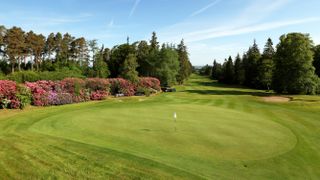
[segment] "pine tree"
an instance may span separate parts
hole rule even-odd
[[[243,63],[239,54],[236,57],[234,65],[234,83],[241,85],[244,83],[245,79],[245,72],[243,67]]]
[[[224,68],[224,83],[231,84],[234,82],[234,68],[233,61],[230,55],[228,59],[225,63]]]
[[[24,32],[21,28],[15,27],[13,27],[7,31],[5,38],[4,36],[4,41],[6,44],[6,53],[9,57],[10,62],[11,66],[11,70],[12,74],[14,72],[16,63],[18,62],[19,66],[19,70],[20,68],[21,59],[23,55],[23,50],[25,46],[25,39]]]
[[[245,77],[245,85],[249,86],[250,87],[256,88],[258,83],[258,78],[257,80],[258,72],[258,62],[261,57],[261,55],[257,44],[256,43],[255,39],[254,42],[253,46],[250,47],[246,54],[246,59],[244,59]]]
[[[216,60],[214,60],[211,73],[211,78],[215,80],[219,80],[221,78],[222,74],[222,66],[221,64],[216,62]]]
[[[315,71],[319,78],[320,76],[320,45],[318,45],[313,48],[314,52],[314,59],[313,64],[316,70]]]
[[[184,43],[184,42],[183,38],[177,48],[179,58],[180,68],[177,78],[177,80],[179,84],[183,84],[186,79],[191,75],[192,69],[191,63],[190,63],[188,54],[187,49],[187,48]]]
[[[107,78],[110,74],[110,72],[107,64],[104,60],[103,53],[103,48],[102,48],[99,53],[98,52],[95,56],[95,60],[93,64],[94,77],[103,78]]]
[[[138,72],[136,70],[138,66],[137,60],[135,55],[130,53],[125,60],[122,69],[120,77],[121,75],[121,77],[130,81],[134,83],[137,83],[138,81]]]
[[[265,46],[263,54],[258,63],[258,87],[265,89],[270,90],[272,82],[273,71],[273,67],[274,65],[273,60],[275,53],[275,51],[273,47],[273,43],[271,39],[269,37],[268,39]]]

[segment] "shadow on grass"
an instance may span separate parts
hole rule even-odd
[[[183,92],[194,93],[204,95],[245,95],[260,96],[264,96],[262,97],[269,96],[274,95],[274,94],[266,92],[256,92],[244,91],[238,90],[240,91],[234,90],[186,90]]]
[[[252,89],[252,91],[250,91],[250,88],[242,86],[236,85],[232,85],[220,83],[216,81],[209,82],[201,81],[196,81],[198,82],[193,82],[195,85],[200,86],[216,87],[221,88],[225,88],[222,90],[217,89],[209,90],[185,90],[184,92],[199,94],[206,95],[244,95],[261,96],[265,97],[266,96],[270,96],[275,95],[274,93],[265,91],[265,92]]]

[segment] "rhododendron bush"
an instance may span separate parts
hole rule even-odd
[[[155,90],[160,91],[161,89],[160,82],[157,78],[147,77],[141,77],[143,78],[139,78],[139,82],[138,86],[146,88],[151,88]]]
[[[26,91],[25,92],[25,87],[16,85],[18,84],[15,83],[17,82],[5,80],[0,80],[0,108],[9,108],[14,109],[23,108],[26,102],[28,103],[28,99],[27,99],[24,97],[30,98],[30,92]]]
[[[84,80],[77,78],[69,78],[59,81],[47,81],[27,82],[24,84],[17,85],[15,81],[0,80],[0,108],[22,108],[26,105],[31,103],[36,106],[43,106],[58,105],[69,104],[93,100],[101,100],[105,99],[110,95],[122,94],[125,96],[134,96],[138,89],[150,89],[156,91],[160,91],[160,81],[155,78],[146,77],[139,79],[138,83],[131,83],[130,81],[120,78],[105,79],[99,78],[89,78]]]

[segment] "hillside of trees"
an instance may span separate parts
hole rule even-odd
[[[319,78],[320,74],[320,45],[314,46],[313,42],[308,34],[294,33],[289,33],[280,37],[280,41],[274,49],[272,40],[269,38],[266,43],[262,52],[262,54],[255,41],[248,51],[241,56],[238,54],[233,61],[231,56],[225,60],[223,64],[218,63],[215,59],[212,66],[206,65],[200,71],[201,74],[211,76],[212,79],[215,79],[222,83],[239,85],[243,85],[249,87],[259,89],[273,90],[278,93],[297,94],[320,94],[320,82]]]
[[[42,80],[60,80],[69,77],[84,77],[115,78],[119,77],[124,78],[133,82],[137,81],[138,77],[155,77],[159,79],[163,86],[176,84],[177,83],[182,84],[190,75],[192,70],[192,66],[189,60],[187,49],[183,39],[179,45],[165,44],[160,45],[155,32],[153,32],[150,42],[143,40],[130,44],[129,39],[123,44],[117,45],[110,49],[103,46],[99,48],[97,40],[88,40],[83,37],[76,38],[67,33],[63,34],[59,32],[50,34],[46,37],[41,34],[37,34],[32,31],[26,32],[18,27],[13,27],[8,29],[0,25],[0,79],[10,79],[19,82]]]

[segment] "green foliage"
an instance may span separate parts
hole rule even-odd
[[[179,71],[179,65],[178,54],[175,49],[172,48],[167,46],[163,46],[161,50],[159,55],[159,59],[156,66],[156,76],[160,81],[162,86],[170,86],[175,84],[176,82],[176,77]]]
[[[256,43],[256,41],[255,40],[253,46],[250,47],[246,54],[245,58],[243,58],[243,63],[245,71],[245,85],[256,88],[258,85],[257,77],[258,75],[258,63],[261,56],[258,46]]]
[[[273,43],[271,39],[269,38],[265,46],[262,56],[258,62],[258,75],[257,79],[258,83],[257,82],[257,87],[270,90],[272,83],[273,74],[274,66],[273,58],[274,60],[275,51],[273,47]]]
[[[107,78],[110,74],[110,71],[109,71],[107,63],[104,61],[103,57],[103,53],[101,52],[99,53],[95,56],[95,60],[93,64],[94,76],[95,77],[103,78]]]
[[[313,64],[315,68],[315,72],[318,76],[319,78],[320,76],[320,45],[318,45],[313,48],[314,54],[314,59]]]
[[[177,76],[177,80],[179,84],[183,84],[185,80],[187,80],[190,75],[191,75],[192,71],[192,66],[189,60],[189,58],[187,48],[184,43],[184,40],[182,40],[178,46],[177,50],[178,52],[180,67],[180,68],[179,72]]]
[[[17,85],[17,92],[16,96],[20,102],[20,108],[23,109],[28,105],[31,104],[32,95],[30,89],[25,86],[21,85]]]
[[[315,74],[315,69],[312,64],[313,60],[312,41],[309,36],[310,35],[298,33],[289,33],[291,34],[282,35],[280,38],[280,42],[277,46],[277,50],[275,58],[275,71],[273,81],[273,87],[275,91],[279,93],[302,94],[314,94],[318,85],[317,82],[317,78]]]
[[[7,79],[18,82],[19,83],[30,82],[34,82],[39,80],[44,77],[42,76],[40,76],[40,74],[33,71],[19,71],[21,72],[16,72],[12,73],[7,76]]]
[[[216,62],[216,60],[214,60],[211,73],[211,78],[216,80],[220,79],[220,78],[222,75],[222,66],[221,64]]]
[[[242,85],[245,81],[245,71],[243,65],[243,63],[241,59],[239,53],[236,57],[234,65],[234,82],[237,84]]]
[[[205,76],[210,76],[212,73],[212,67],[207,64],[207,65],[204,66],[199,69],[199,74]]]
[[[136,70],[138,66],[137,59],[136,61],[136,56],[133,54],[129,54],[125,60],[122,69],[121,67],[122,71],[120,77],[121,77],[130,81],[133,83],[137,83],[138,81],[138,72]]]

